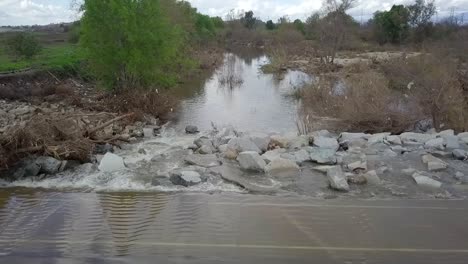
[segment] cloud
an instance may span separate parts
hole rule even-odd
[[[264,20],[276,20],[282,16],[286,15],[293,19],[297,18],[304,19],[314,12],[319,10],[322,4],[322,0],[188,0],[193,6],[197,8],[200,12],[214,16],[226,17],[230,10],[243,11],[253,10],[256,16]],[[77,12],[70,8],[71,0],[0,0],[0,25],[21,25],[44,24],[73,21],[78,18]],[[355,7],[348,12],[357,19],[362,16],[369,19],[376,10],[389,10],[393,4],[410,4],[415,0],[357,0]],[[449,15],[452,8],[454,8],[455,13],[468,12],[468,0],[436,0],[436,4],[439,12],[439,17],[443,17]]]
[[[42,1],[38,0],[0,0],[0,10],[2,10],[0,14],[0,25],[31,25],[38,24],[42,25],[46,24],[73,21],[76,17],[76,12],[69,8],[69,1],[46,0]]]

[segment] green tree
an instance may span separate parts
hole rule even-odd
[[[180,28],[170,23],[165,11],[159,0],[141,0],[137,1],[125,0],[104,0],[100,1],[90,0],[85,0],[83,5],[84,13],[82,20],[82,36],[80,41],[86,52],[93,73],[105,86],[112,89],[142,87],[148,87],[154,85],[171,86],[177,79],[176,71],[180,61],[183,39]]]
[[[303,34],[304,36],[306,33],[305,26],[304,22],[303,22],[299,19],[295,19],[293,23],[297,30]]]
[[[249,29],[253,29],[255,25],[256,21],[256,17],[255,19],[253,11],[247,11],[249,12],[245,12],[245,14],[243,18],[242,17],[242,22],[246,28],[247,27]]]
[[[37,55],[41,52],[42,48],[38,40],[33,34],[29,33],[19,33],[14,35],[11,39],[9,39],[7,44],[10,51],[15,57],[21,58],[30,59]]]
[[[375,34],[377,39],[379,43],[383,44],[387,42],[397,43],[401,43],[408,36],[409,30],[409,20],[410,14],[408,8],[402,5],[393,5],[390,11],[376,12],[373,19]]]
[[[266,23],[266,29],[269,30],[274,30],[276,26],[275,27],[275,23],[271,20],[268,20]]]

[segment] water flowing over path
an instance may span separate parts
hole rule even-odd
[[[91,164],[44,179],[24,179],[11,183],[0,183],[0,213],[0,263],[256,263],[325,263],[377,263],[466,264],[468,259],[468,203],[465,198],[468,192],[466,185],[459,185],[453,180],[447,180],[450,193],[421,191],[411,178],[403,175],[383,177],[384,185],[371,188],[355,187],[347,194],[332,191],[324,174],[304,165],[294,179],[280,178],[284,187],[273,193],[250,192],[213,174],[203,183],[191,187],[175,186],[165,175],[172,170],[188,166],[184,160],[190,150],[186,149],[201,135],[188,135],[181,133],[188,124],[196,125],[203,131],[211,129],[213,124],[217,126],[231,125],[240,131],[295,132],[297,112],[300,102],[291,96],[295,88],[313,78],[300,72],[289,71],[279,78],[259,72],[259,67],[268,61],[266,57],[226,54],[224,64],[209,79],[196,82],[178,91],[184,99],[174,121],[162,131],[162,136],[150,138],[116,151],[125,161],[126,168],[111,173],[101,172]],[[408,166],[409,160],[420,162],[419,153],[410,156],[388,157],[388,165],[392,165],[397,173]],[[374,160],[369,156],[369,165],[381,163],[382,159]],[[452,161],[451,165],[466,165],[461,161]]]
[[[468,256],[468,226],[468,204],[463,201],[391,201],[379,200],[371,201],[317,200],[306,198],[259,196],[236,194],[219,194],[107,193],[81,193],[25,192],[19,190],[12,192],[2,192],[0,199],[0,259],[3,263],[332,263],[465,263]]]

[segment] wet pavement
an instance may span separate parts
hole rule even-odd
[[[0,190],[0,263],[7,263],[340,263],[465,263],[468,258],[468,202],[461,200],[351,200],[343,199],[327,200],[298,196],[273,196],[227,193],[206,194],[184,193],[83,193],[50,192],[30,189],[10,189]]]

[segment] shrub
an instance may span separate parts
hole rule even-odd
[[[463,130],[465,126],[466,116],[465,108],[466,104],[461,83],[459,82],[456,64],[452,60],[437,56],[427,54],[407,59],[403,58],[382,65],[383,71],[389,79],[392,87],[402,92],[412,101],[418,105],[426,116],[430,116],[433,120],[434,126],[437,130],[443,127],[449,127],[458,130]]]
[[[183,34],[179,27],[170,23],[165,11],[160,1],[146,0],[137,1],[115,0],[103,1],[85,0],[81,29],[82,30],[81,43],[86,50],[91,69],[99,81],[107,87],[112,89],[123,88],[148,87],[152,85],[171,86],[177,81],[177,74],[183,61]]]
[[[409,110],[411,106],[406,104],[388,88],[388,82],[383,75],[371,71],[351,75],[346,79],[341,81],[335,78],[321,76],[312,86],[304,88],[302,93],[304,112],[310,116],[330,117],[340,120],[338,126],[342,129],[353,131],[379,132],[388,131],[397,133],[401,132],[416,120],[418,111],[414,110]]]
[[[8,43],[9,50],[13,53],[14,56],[21,58],[30,59],[37,55],[41,52],[42,48],[38,40],[33,34],[29,33],[18,33],[9,40]]]

